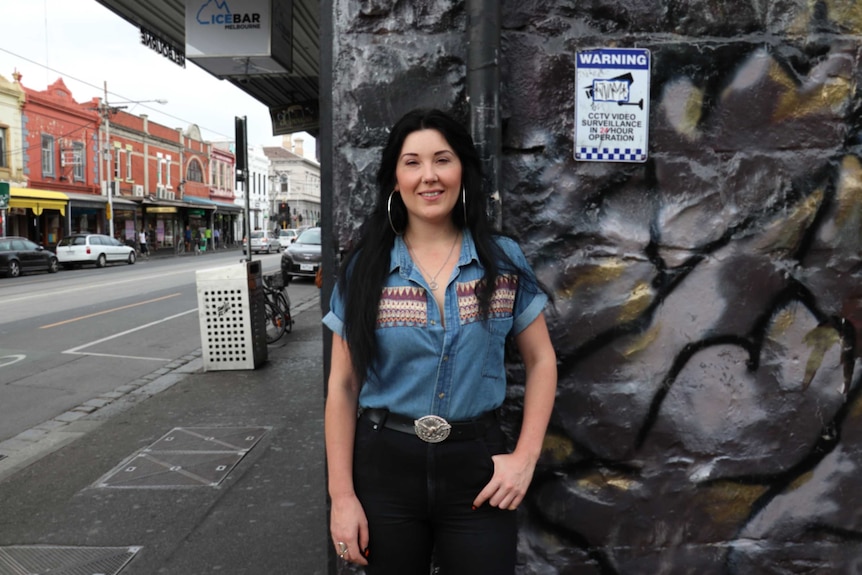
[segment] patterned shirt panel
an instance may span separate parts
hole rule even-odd
[[[378,329],[389,327],[425,327],[428,321],[427,308],[427,298],[424,288],[413,286],[383,287],[378,311],[377,324]]]

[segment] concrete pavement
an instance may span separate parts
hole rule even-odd
[[[323,436],[323,349],[318,296],[304,302],[294,302],[294,330],[268,349],[268,362],[255,371],[204,371],[199,351],[137,381],[76,408],[0,444],[0,575],[16,575],[42,572],[135,575],[174,574],[325,575],[328,557]]]

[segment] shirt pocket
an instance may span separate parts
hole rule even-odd
[[[513,324],[513,317],[507,318],[489,318],[486,323],[487,327],[487,342],[482,370],[482,376],[486,379],[498,380],[504,377],[505,371],[504,367],[506,338]]]
[[[517,289],[517,276],[502,275],[497,280],[494,292],[490,302],[489,316],[484,322],[480,317],[478,299],[475,294],[475,288],[478,280],[458,285],[460,319],[462,326],[474,323],[481,326],[485,340],[482,369],[482,379],[498,380],[504,378],[505,374],[504,360],[506,339],[512,328],[514,320],[514,302]]]

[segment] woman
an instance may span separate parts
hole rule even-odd
[[[353,250],[347,256],[324,323],[333,331],[331,367],[325,411],[325,429],[331,503],[330,532],[340,558],[366,567],[368,575],[428,575],[432,557],[446,575],[514,574],[517,538],[516,510],[531,481],[551,412],[556,388],[556,360],[542,311],[547,300],[516,242],[492,235],[486,216],[479,158],[469,133],[451,117],[437,110],[413,110],[393,127],[378,170],[379,199]],[[514,451],[508,454],[496,414],[505,397],[504,349],[507,336],[513,337],[527,370],[522,428]]]

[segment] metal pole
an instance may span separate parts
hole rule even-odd
[[[113,210],[112,199],[113,167],[110,137],[110,117],[111,111],[108,103],[107,94],[108,96],[106,80],[104,83],[104,112],[106,132],[106,161],[107,165],[106,180],[107,185],[106,188],[108,198],[107,205],[107,215],[109,234],[110,237],[114,238]]]
[[[500,185],[499,162],[502,151],[499,96],[500,92],[500,55],[501,3],[496,0],[467,0],[468,19],[468,41],[467,87],[470,106],[471,131],[482,161],[485,192],[488,198],[488,211],[493,225],[499,229],[502,223],[502,212],[500,202]]]
[[[316,141],[321,168],[321,227],[323,283],[319,299],[322,317],[328,312],[330,296],[333,290],[340,260],[336,257],[337,243],[334,228],[334,205],[333,190],[337,179],[334,172],[334,135],[333,106],[336,102],[334,96],[334,82],[335,8],[336,0],[320,0],[319,5],[320,58],[319,136]],[[324,398],[328,397],[328,378],[331,365],[332,334],[321,322],[319,329],[323,331],[323,365],[324,369],[322,385]],[[333,545],[327,543],[327,575],[334,575],[338,572],[341,561],[337,558]],[[329,513],[331,502],[327,491],[327,526],[320,535],[328,541]],[[288,174],[288,197],[293,199],[290,178]],[[298,200],[294,205],[298,207]],[[326,474],[328,479],[328,468]]]
[[[246,243],[246,253],[248,262],[252,262],[251,237],[250,212],[250,197],[248,181],[247,152],[247,122],[246,115],[242,117],[235,117],[235,129],[236,151],[235,156],[237,160],[236,180],[243,183],[244,199],[244,235]]]

